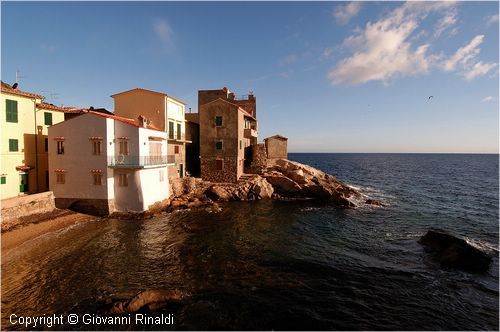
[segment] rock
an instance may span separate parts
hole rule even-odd
[[[379,201],[372,199],[368,199],[364,202],[367,204],[377,206],[384,207],[387,206]]]
[[[229,201],[232,197],[233,196],[231,192],[227,190],[227,188],[222,185],[211,185],[205,193],[208,197],[216,201]]]
[[[293,194],[297,192],[302,189],[298,183],[287,177],[281,173],[275,172],[263,175],[267,181],[272,185],[275,191],[284,196],[288,196]]]
[[[255,197],[257,199],[267,199],[271,198],[274,192],[274,189],[272,185],[265,179],[259,176],[252,180],[251,184],[250,191]]]
[[[470,244],[465,239],[454,236],[441,230],[429,230],[425,235],[420,238],[419,243],[427,247],[433,254],[434,258],[438,260],[442,268],[448,269],[450,268],[463,270],[468,272],[479,273],[486,272],[489,268],[492,258],[490,254],[485,252]]]
[[[147,290],[139,293],[131,299],[127,301],[105,301],[109,302],[103,310],[105,314],[117,314],[134,313],[146,307],[151,308],[158,308],[165,304],[174,302],[178,303],[188,296],[179,290]]]
[[[305,177],[304,175],[304,171],[302,169],[298,169],[290,170],[290,169],[286,172],[286,176],[294,181],[300,185],[306,184],[308,182]]]

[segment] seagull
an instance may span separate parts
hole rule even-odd
[[[428,97],[429,100],[435,96],[433,96],[432,95]]]

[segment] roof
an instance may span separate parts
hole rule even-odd
[[[66,107],[58,106],[48,103],[43,102],[35,104],[37,105],[35,106],[40,109],[46,110],[57,111],[67,113],[78,113],[84,111],[84,109],[81,109],[73,107]]]
[[[187,104],[183,101],[179,99],[172,96],[168,95],[165,93],[155,91],[141,88],[135,88],[133,89],[132,89],[121,92],[111,95],[113,98],[118,95],[135,92],[147,92],[156,94],[164,96],[172,99],[176,101],[185,105]]]
[[[200,106],[203,107],[212,103],[218,102],[223,101],[221,102],[227,103],[237,108],[243,112],[245,116],[249,117],[254,120],[256,121],[258,120],[254,117],[244,109],[237,104],[231,102],[225,99],[221,98],[216,98],[218,99],[213,100],[202,105]]]
[[[90,110],[86,112],[89,113],[97,115],[98,115],[102,117],[108,118],[124,123],[137,127],[142,128],[139,124],[139,123],[132,119],[118,116],[100,112],[94,111],[90,111]],[[157,131],[164,132],[157,128],[150,125],[147,125],[146,129],[149,129]]]
[[[263,139],[266,140],[271,139],[275,139],[288,140],[288,138],[280,135],[276,135]]]
[[[76,110],[73,112],[68,112],[71,113],[79,113],[83,115],[86,114],[93,114],[101,117],[108,118],[124,123],[134,126],[135,127],[142,128],[144,127],[140,126],[138,122],[137,122],[133,119],[117,116],[112,114],[104,113],[103,113],[99,111],[82,109],[80,110]],[[148,129],[158,131],[163,133],[165,132],[153,126],[149,125],[144,129]],[[66,120],[53,125],[52,126],[52,127],[72,121],[75,118],[71,118],[71,119]]]
[[[39,99],[45,99],[45,97],[44,96],[33,93],[22,91],[17,89],[13,89],[10,85],[2,81],[1,84],[1,92],[4,93],[22,96]]]

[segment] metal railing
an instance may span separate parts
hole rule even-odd
[[[161,156],[145,156],[123,155],[114,156],[108,157],[108,166],[115,167],[140,167],[151,166],[166,165],[169,159],[170,155],[168,156],[163,155]]]
[[[181,133],[177,131],[167,131],[167,136],[168,140],[175,140],[182,141],[186,141],[186,137],[185,133]]]

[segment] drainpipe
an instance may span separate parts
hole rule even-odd
[[[37,147],[38,135],[37,123],[36,114],[36,97],[34,100],[34,111],[35,131],[35,160],[36,180],[36,191],[38,194],[39,190],[39,183],[38,170],[39,172],[38,165],[38,145]]]

